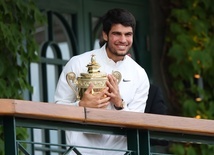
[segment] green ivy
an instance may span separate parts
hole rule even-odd
[[[168,19],[168,23],[169,27],[167,37],[167,41],[169,45],[168,58],[170,60],[169,70],[170,74],[169,78],[172,85],[170,89],[171,93],[174,92],[172,102],[180,107],[182,107],[176,112],[183,116],[190,117],[194,117],[208,119],[214,119],[214,93],[213,89],[214,83],[214,74],[213,70],[214,62],[214,0],[178,0],[176,1],[171,1],[171,6],[174,6]],[[172,151],[177,155],[202,155],[213,154],[214,150],[213,146],[204,145],[182,144],[174,144],[172,147]],[[203,82],[203,87],[198,86],[197,79],[194,79],[194,75],[199,75]],[[198,102],[195,99],[199,94],[202,100]]]
[[[40,12],[34,5],[33,1],[29,0],[1,0],[0,3],[0,90],[2,90],[0,94],[0,98],[11,98],[22,99],[23,91],[27,89],[32,92],[32,88],[29,83],[27,79],[29,64],[30,62],[38,60],[37,49],[37,44],[34,38],[35,26],[36,22],[43,22],[43,17]]]
[[[44,23],[44,18],[42,14],[38,8],[37,8],[32,0],[0,0],[0,93],[0,98],[23,99],[23,92],[26,91],[32,92],[33,89],[28,80],[28,74],[29,66],[30,62],[37,61],[38,57],[37,51],[38,47],[34,36],[36,24],[40,24]],[[2,155],[4,154],[3,147],[4,149],[3,140],[3,132],[1,127],[0,132],[0,154]],[[27,136],[26,130],[20,129],[17,132],[17,139],[21,138],[26,138]]]

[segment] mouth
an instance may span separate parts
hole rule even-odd
[[[126,50],[127,46],[125,45],[117,45],[119,51],[120,50]]]

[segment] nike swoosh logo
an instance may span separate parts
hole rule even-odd
[[[129,80],[123,79],[123,82],[130,82],[132,80]]]

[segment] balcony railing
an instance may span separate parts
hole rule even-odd
[[[18,155],[20,151],[24,154],[28,155],[30,154],[24,146],[23,144],[37,145],[54,146],[58,146],[56,150],[62,154],[66,154],[71,150],[80,155],[82,154],[77,150],[82,146],[69,146],[64,143],[58,144],[44,143],[40,143],[29,140],[16,140],[16,128],[21,127],[33,129],[35,128],[44,129],[59,130],[64,131],[68,130],[77,131],[83,131],[95,133],[123,135],[127,136],[127,150],[115,150],[116,151],[124,152],[124,154],[137,155],[152,155],[150,141],[152,139],[157,139],[169,141],[184,142],[203,144],[214,144],[214,121],[210,120],[200,119],[181,117],[151,114],[131,112],[109,110],[78,107],[50,103],[26,101],[22,100],[4,99],[0,99],[0,114],[1,122],[3,126],[4,136],[5,155]],[[114,150],[113,148],[101,148],[107,150]],[[90,148],[93,149],[101,149],[99,148]]]

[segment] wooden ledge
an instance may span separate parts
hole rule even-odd
[[[52,103],[38,102],[29,101],[21,100],[4,99],[0,99],[0,109],[0,115],[17,116],[17,117],[30,118],[47,120],[51,120],[67,122],[84,122],[85,120],[84,108],[82,107],[77,107],[66,105]]]
[[[214,136],[214,120],[200,119],[184,117],[173,116],[152,114],[142,113],[131,112],[119,111],[107,110],[87,108],[86,112],[87,114],[87,123],[96,124],[100,124],[112,126],[116,126],[134,128],[149,129],[147,130],[158,131],[168,132],[183,133],[190,134],[205,135]]]
[[[214,136],[214,120],[199,119],[193,118],[182,117],[162,115],[151,114],[131,112],[119,111],[100,109],[88,108],[65,105],[52,103],[38,102],[20,100],[4,99],[0,99],[0,116],[13,116],[18,117],[38,119],[47,120],[52,120],[64,122],[72,122],[97,125],[110,126],[115,126],[123,128],[131,128],[146,129],[154,131],[158,131],[180,133]]]

